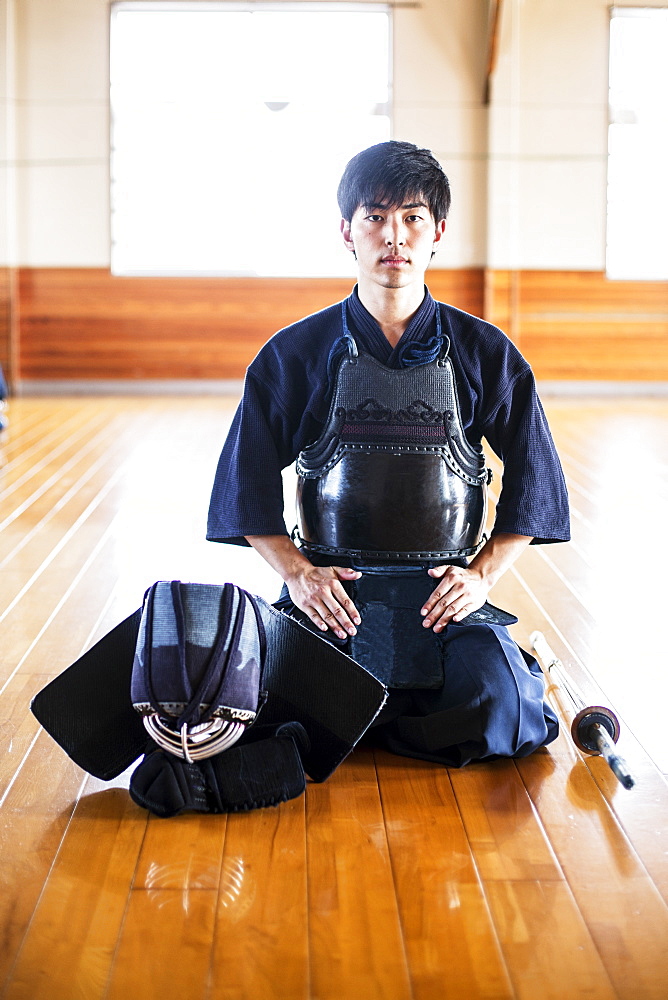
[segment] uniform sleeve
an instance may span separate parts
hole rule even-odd
[[[249,545],[244,536],[287,534],[283,513],[283,496],[282,469],[291,463],[295,456],[285,453],[289,447],[282,443],[289,438],[286,426],[287,416],[262,384],[247,374],[244,392],[219,459],[210,502],[207,529],[207,540],[242,545]]]
[[[570,540],[570,525],[567,490],[562,469],[541,403],[536,393],[533,375],[529,369],[514,380],[495,412],[491,415],[484,428],[484,436],[504,464],[502,485],[493,533],[506,532],[532,536],[535,544]]]

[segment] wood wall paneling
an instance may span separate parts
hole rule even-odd
[[[609,281],[602,272],[532,271],[488,271],[485,278],[486,318],[505,329],[531,364],[538,379],[557,380],[668,381],[668,282]]]
[[[12,293],[12,273],[9,267],[0,267],[0,366],[8,380],[11,375],[11,353]]]
[[[117,278],[104,269],[22,269],[20,274],[21,330],[21,378],[26,379],[153,379],[195,378],[226,379],[243,377],[246,364],[274,331],[302,315],[323,307],[323,290],[310,283],[291,279]],[[346,295],[350,283],[340,282],[331,291],[331,302]]]
[[[102,269],[22,269],[20,273],[21,378],[25,380],[71,379],[239,379],[256,352],[278,329],[344,298],[351,291],[351,279],[237,278],[120,278]],[[474,271],[431,272],[430,283],[434,293],[473,313],[482,311],[482,273]]]
[[[518,332],[516,328],[517,316],[516,290],[517,290],[516,272],[488,269],[484,273],[484,318],[504,330],[516,343]]]
[[[22,268],[18,277],[20,363],[16,376],[22,380],[240,379],[253,356],[275,331],[348,295],[350,279],[240,278],[116,278],[104,269],[66,269]],[[483,315],[506,331],[528,359],[540,380],[668,380],[668,282],[611,282],[600,272],[514,271],[471,269],[429,271],[428,282],[434,296],[476,315]]]
[[[521,347],[540,379],[668,380],[668,282],[609,281],[599,272],[551,272],[527,271],[520,274],[520,313]]]

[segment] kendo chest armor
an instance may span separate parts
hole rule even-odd
[[[475,554],[484,542],[488,472],[481,446],[468,443],[463,430],[447,337],[440,356],[429,364],[392,370],[365,353],[359,354],[354,339],[348,334],[348,355],[340,363],[327,422],[319,439],[298,454],[297,539],[307,553],[357,558],[368,563],[419,562],[450,560]]]

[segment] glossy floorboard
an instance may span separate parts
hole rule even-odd
[[[570,546],[533,547],[499,585],[492,598],[520,614],[518,642],[540,628],[591,700],[613,704],[623,720],[620,747],[639,781],[632,793],[622,789],[601,760],[580,755],[567,735],[527,759],[450,770],[365,749],[355,752],[324,785],[310,784],[304,797],[273,809],[226,817],[187,815],[165,822],[146,815],[127,796],[127,773],[108,785],[81,773],[39,727],[27,708],[32,694],[140,603],[145,587],[156,579],[231,580],[272,599],[279,583],[252,552],[203,542],[206,503],[217,455],[232,413],[232,399],[106,399],[15,400],[1,445],[0,522],[0,995],[8,1000],[150,1000],[167,995],[196,1000],[473,1000],[484,998],[665,1000],[668,990],[665,956],[668,928],[668,759],[663,739],[665,691],[664,570],[668,554],[661,529],[668,509],[668,402],[653,400],[547,401],[548,414],[563,457],[574,508],[574,539]]]

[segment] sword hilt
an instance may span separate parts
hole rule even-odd
[[[569,697],[575,709],[575,714],[571,724],[571,735],[577,747],[582,751],[591,755],[602,755],[622,785],[629,790],[636,784],[624,758],[617,754],[615,746],[620,733],[619,719],[611,709],[600,705],[588,705],[582,693],[566,672],[562,663],[554,653],[541,632],[535,631],[530,638],[532,647],[544,665],[548,675],[554,674],[558,679],[557,683]]]

